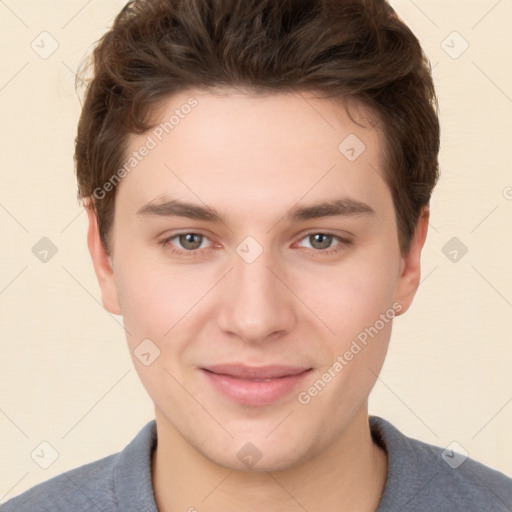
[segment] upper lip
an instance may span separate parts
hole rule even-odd
[[[217,374],[221,374],[243,379],[271,379],[296,375],[311,369],[308,367],[296,367],[280,365],[272,365],[256,367],[239,364],[220,364],[222,365],[217,365],[205,367],[203,369]]]

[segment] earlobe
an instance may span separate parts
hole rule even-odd
[[[103,305],[111,314],[121,315],[121,309],[119,303],[116,284],[111,259],[106,250],[100,235],[96,214],[89,202],[85,207],[88,216],[89,224],[87,238],[88,247],[101,291]]]
[[[403,314],[408,310],[411,304],[420,283],[421,271],[421,252],[425,242],[428,230],[428,225],[430,212],[428,206],[424,206],[418,220],[413,238],[411,241],[409,252],[402,257],[399,279],[397,289],[396,300],[402,307],[398,314]]]

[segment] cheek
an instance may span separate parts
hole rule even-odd
[[[382,260],[368,265],[364,265],[350,273],[347,279],[346,286],[350,294],[350,303],[348,307],[353,317],[364,323],[373,323],[380,314],[385,312],[392,304],[396,289],[397,281],[394,271],[396,267],[388,262]]]
[[[374,324],[381,314],[386,312],[393,304],[396,290],[399,260],[387,254],[379,251],[380,257],[375,257],[369,250],[367,254],[359,253],[352,261],[320,270],[314,273],[304,273],[300,279],[301,287],[297,294],[304,299],[305,304],[310,308],[329,329],[331,336],[326,336],[336,340],[336,349],[341,350],[348,342],[359,334],[365,328]]]
[[[302,394],[298,397],[299,403],[306,404],[311,415],[318,411],[319,416],[323,410],[329,410],[332,416],[333,423],[341,423],[357,411],[369,394],[381,369],[386,354],[391,333],[392,321],[398,311],[394,302],[394,292],[396,288],[398,261],[388,256],[379,260],[369,257],[366,261],[362,254],[357,263],[331,272],[325,294],[316,292],[311,298],[312,309],[318,312],[322,320],[334,333],[326,334],[317,353],[323,354],[321,366],[313,379],[301,390]]]
[[[138,339],[149,338],[157,341],[163,339],[166,335],[187,313],[200,296],[204,294],[207,289],[207,283],[202,283],[192,271],[184,271],[168,265],[157,264],[142,255],[133,254],[124,258],[121,265],[116,269],[115,274],[120,305],[126,328],[130,331],[129,340],[130,344],[136,343]]]

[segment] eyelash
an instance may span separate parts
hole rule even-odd
[[[319,234],[331,236],[339,242],[333,249],[310,249],[320,256],[324,256],[339,252],[344,247],[348,247],[353,244],[352,240],[328,232],[320,231],[312,231],[303,235],[299,242],[312,235]],[[169,247],[171,240],[184,235],[190,234],[202,236],[205,240],[209,238],[202,233],[190,231],[183,232],[177,233],[160,241],[159,244],[165,248]],[[187,250],[181,250],[173,248],[169,251],[173,254],[188,257],[196,257],[201,256],[201,249]]]

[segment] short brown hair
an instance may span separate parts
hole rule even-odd
[[[282,92],[316,91],[343,104],[350,99],[358,101],[376,114],[385,140],[386,158],[385,178],[393,196],[401,252],[407,253],[422,207],[427,205],[438,177],[439,127],[438,106],[429,63],[418,40],[385,0],[135,0],[128,3],[117,16],[111,29],[101,38],[92,55],[93,76],[87,87],[76,139],[75,156],[79,199],[90,199],[97,216],[101,237],[107,251],[115,204],[115,186],[99,200],[94,193],[123,165],[129,133],[140,134],[153,127],[150,117],[157,103],[173,93],[193,88],[209,90],[215,87],[230,87],[263,94]]]

